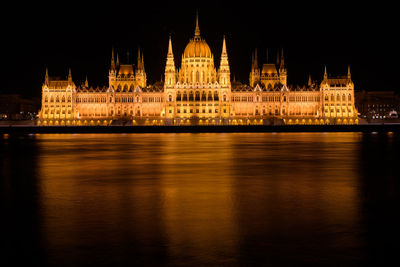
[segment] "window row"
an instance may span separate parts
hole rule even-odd
[[[341,97],[340,94],[337,94],[336,97],[336,101],[346,101],[346,96],[344,93]],[[331,94],[330,99],[330,101],[335,101],[335,97],[334,94]],[[352,98],[351,94],[348,94],[347,99],[347,101],[351,101],[352,99]],[[329,96],[327,95],[325,95],[325,101],[329,101]]]
[[[213,95],[211,92],[207,92],[209,93],[207,95],[206,92],[202,92],[201,96],[199,91],[195,92],[196,93],[190,92],[188,95],[185,91],[182,95],[181,92],[178,92],[176,96],[176,101],[219,101],[219,96],[218,92],[215,91]],[[227,98],[225,94],[224,93],[222,101],[227,101]],[[168,101],[172,101],[172,95],[169,95]]]
[[[71,102],[72,100],[71,96],[67,96],[69,97],[67,98],[64,96],[61,97],[57,95],[56,97],[52,96],[50,96],[50,99],[47,95],[46,97],[45,95],[44,102]]]

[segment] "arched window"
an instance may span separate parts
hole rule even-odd
[[[59,102],[59,96],[56,97],[56,102]]]
[[[328,101],[328,95],[325,95],[325,101]]]
[[[204,91],[202,92],[201,101],[206,101],[206,92]]]
[[[195,93],[195,101],[200,101],[200,93],[201,92],[197,91]]]
[[[71,96],[68,97],[68,102],[71,102]]]
[[[214,93],[214,101],[218,101],[219,99],[218,93],[216,90]]]
[[[181,101],[181,93],[179,92],[178,91],[176,99],[177,101]]]
[[[62,96],[62,102],[65,102],[65,96]]]
[[[211,91],[209,91],[207,100],[210,101],[214,100],[212,98],[212,96]]]
[[[193,91],[190,91],[189,96],[189,101],[193,101],[194,99]]]
[[[223,97],[223,101],[226,102],[227,101],[227,97],[224,93]]]
[[[337,101],[340,101],[340,96],[341,95],[337,94]]]
[[[128,85],[125,84],[124,87],[124,91],[128,91]]]
[[[351,94],[349,94],[348,97],[348,101],[351,101]]]
[[[48,102],[48,96],[45,97],[45,102]]]
[[[345,93],[344,95],[343,93],[342,100],[342,101],[346,101]]]
[[[334,101],[334,96],[335,95],[331,94],[331,101]]]
[[[200,81],[200,77],[198,76],[200,76],[198,70],[196,73],[196,82],[199,82]]]
[[[168,99],[169,102],[173,101],[172,100],[172,96],[173,95],[169,94]]]
[[[183,95],[183,101],[187,101],[188,100],[186,92],[184,92]]]
[[[117,91],[121,91],[121,86],[120,83],[117,87]]]

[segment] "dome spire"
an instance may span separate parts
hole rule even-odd
[[[195,35],[195,39],[198,38],[199,40],[200,36],[200,30],[198,20],[198,12],[196,9],[196,20]]]

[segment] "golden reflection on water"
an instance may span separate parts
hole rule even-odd
[[[325,246],[335,253],[341,248],[353,248],[358,241],[355,236],[347,234],[357,228],[359,203],[357,165],[360,133],[291,133],[211,134],[100,134],[54,135],[40,134],[35,137],[39,145],[38,174],[40,178],[41,200],[46,238],[55,262],[59,257],[66,257],[72,262],[81,257],[90,257],[94,245],[101,263],[107,258],[123,259],[128,251],[139,260],[156,254],[174,264],[195,262],[201,264],[237,264],[242,259],[256,261],[260,251],[267,255],[273,246],[284,246],[281,252],[270,255],[271,260],[281,257],[291,258],[290,251],[303,249],[306,257],[317,257],[317,250],[312,248],[314,238],[318,237],[319,246]],[[72,247],[77,248],[73,254],[68,252]],[[332,234],[325,234],[328,228]],[[63,251],[62,256],[56,252]]]

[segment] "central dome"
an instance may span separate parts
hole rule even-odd
[[[210,47],[208,45],[205,40],[200,37],[200,31],[198,23],[198,16],[196,16],[196,23],[195,34],[194,38],[190,40],[184,51],[183,57],[187,58],[192,57],[206,57],[211,58],[212,56]]]
[[[207,57],[211,58],[212,56],[210,47],[208,45],[205,40],[198,38],[200,39],[194,38],[196,39],[191,39],[184,51],[184,56],[185,58],[192,57]]]

